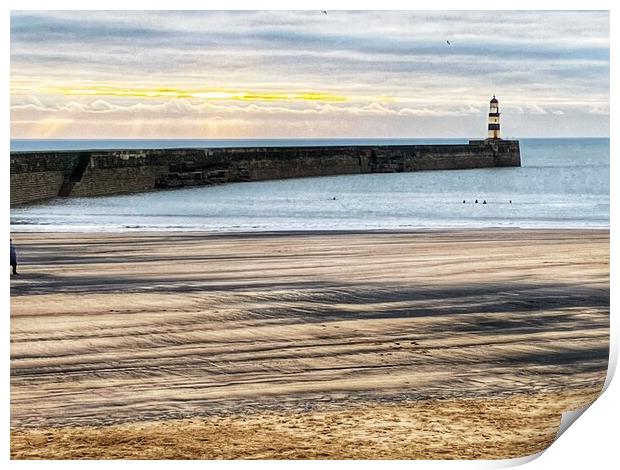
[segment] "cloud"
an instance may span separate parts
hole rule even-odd
[[[425,107],[411,107],[401,106],[395,103],[387,104],[376,102],[358,105],[326,103],[294,104],[290,106],[284,106],[280,104],[251,104],[243,106],[229,102],[225,104],[216,104],[208,102],[194,103],[186,99],[174,99],[156,103],[139,103],[126,105],[114,104],[101,99],[88,102],[71,102],[55,105],[41,105],[35,109],[42,113],[71,113],[98,114],[151,115],[155,116],[172,115],[197,116],[218,114],[252,114],[257,116],[272,115],[334,115],[377,116],[455,116],[482,115],[482,111],[474,107],[461,107],[453,109],[445,109],[439,105],[433,108]],[[33,104],[19,104],[11,106],[11,112],[21,112],[33,110]]]
[[[11,110],[22,110],[44,112],[51,112],[56,110],[55,108],[46,106],[36,96],[30,95],[26,95],[28,96],[23,96],[18,99],[18,104],[11,105]],[[11,100],[15,102],[15,99]]]
[[[610,112],[609,104],[608,103],[600,105],[596,106],[592,106],[589,110],[590,115],[591,114],[598,115],[609,116]]]
[[[10,31],[12,39],[16,41],[41,42],[50,42],[81,41],[92,42],[106,40],[120,41],[125,40],[161,40],[170,37],[165,30],[142,27],[138,21],[132,24],[124,24],[117,21],[103,22],[96,20],[97,12],[89,12],[88,16],[80,12],[74,19],[64,18],[58,18],[50,14],[32,14],[16,12],[11,15]]]
[[[102,129],[111,117],[132,116],[153,119],[158,112],[170,117],[210,116],[214,113],[260,120],[264,116],[286,116],[292,118],[282,131],[297,128],[293,117],[332,117],[334,126],[345,126],[337,120],[349,117],[368,119],[427,119],[484,115],[486,102],[493,92],[499,96],[504,109],[528,115],[588,117],[605,120],[609,113],[609,13],[576,11],[402,11],[339,11],[327,16],[315,11],[158,11],[93,11],[86,14],[74,11],[15,11],[11,13],[11,111],[22,120],[36,120],[36,115],[77,114],[100,117]],[[102,85],[118,89],[250,90],[251,94],[232,100],[199,99],[189,94],[163,96],[65,93],[66,90],[93,90]],[[278,93],[296,93],[307,89],[322,95],[347,97],[347,104],[318,99],[288,99]]]

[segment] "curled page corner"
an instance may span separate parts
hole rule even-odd
[[[509,459],[504,460],[497,468],[505,468],[521,466],[531,462],[535,460],[539,457],[544,453],[546,449],[540,451],[526,456]]]
[[[554,441],[558,439],[583,413],[590,407],[592,403],[590,403],[579,409],[563,412],[558,430]]]
[[[562,413],[562,415],[559,428],[554,441],[558,439],[588,408],[606,392],[613,378],[617,364],[618,354],[618,343],[610,340],[610,346],[608,362],[608,369],[605,381],[601,390],[597,398],[593,401],[576,410],[573,410]]]

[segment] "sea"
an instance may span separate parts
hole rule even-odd
[[[332,176],[258,182],[235,183],[133,194],[85,198],[63,198],[10,208],[11,231],[18,232],[71,231],[81,232],[100,231],[204,231],[217,232],[446,229],[451,228],[609,228],[610,204],[610,154],[608,138],[558,138],[554,139],[520,139],[522,167]],[[55,140],[11,140],[11,151],[46,150],[271,146],[352,145],[466,143],[467,139],[247,139],[225,140]]]

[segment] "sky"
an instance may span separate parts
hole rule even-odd
[[[446,137],[485,138],[489,99],[496,94],[501,110],[502,137],[605,137],[609,135],[609,13],[605,11],[313,11],[12,11],[11,16],[11,138],[135,138]]]

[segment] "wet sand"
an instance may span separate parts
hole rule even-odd
[[[467,230],[406,233],[340,233],[236,235],[174,234],[13,234],[21,259],[21,275],[11,279],[11,451],[14,458],[503,458],[527,455],[543,449],[553,440],[562,411],[581,407],[596,398],[606,375],[609,334],[609,231],[595,230]]]

